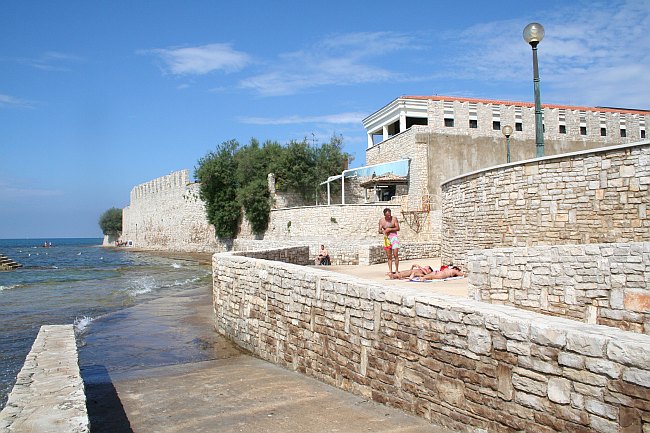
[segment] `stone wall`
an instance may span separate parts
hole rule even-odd
[[[298,265],[307,265],[313,263],[309,258],[309,247],[303,246],[305,247],[295,247],[281,248],[262,250],[236,252],[232,254],[236,256],[243,256],[251,258],[275,261],[286,263],[290,263]]]
[[[463,265],[467,250],[544,245],[650,241],[650,140],[639,143],[616,146],[538,159],[495,167],[453,179],[443,184],[442,217],[443,240],[441,250],[443,262],[452,261]]]
[[[144,249],[201,252],[224,251],[227,247],[216,239],[214,227],[207,222],[205,206],[199,195],[199,184],[190,182],[188,170],[181,170],[134,187],[130,195],[130,205],[123,209],[123,229],[121,237],[123,241],[132,240],[135,247]]]
[[[215,253],[213,257],[213,297],[217,330],[263,359],[303,373],[335,386],[418,415],[449,428],[466,432],[622,432],[647,433],[650,429],[650,336],[548,316],[501,305],[494,305],[431,293],[417,288],[394,288],[313,268]]]
[[[485,302],[510,305],[547,314],[565,317],[589,323],[596,323],[650,335],[650,242],[626,244],[622,243],[550,246],[523,248],[506,248],[472,251],[468,252],[469,290],[471,298]]]
[[[27,357],[24,365],[17,377],[16,383],[8,397],[7,404],[0,414],[0,432],[38,432],[85,433],[90,431],[83,383],[78,366],[76,342],[72,325],[49,325],[42,326]]]
[[[326,244],[334,264],[358,264],[360,251],[365,258],[369,245],[381,245],[381,237],[377,232],[378,222],[385,207],[392,207],[394,215],[400,219],[400,238],[405,247],[410,244],[432,246],[432,250],[439,251],[439,245],[432,241],[429,233],[417,232],[401,217],[399,204],[391,202],[349,205],[334,204],[330,206],[306,206],[271,210],[269,228],[262,236],[254,235],[244,217],[237,238],[227,244],[216,239],[214,227],[207,222],[204,203],[199,196],[199,184],[189,182],[188,170],[182,170],[135,187],[132,191],[130,205],[123,210],[123,232],[120,240],[132,240],[136,248],[157,250],[212,252],[231,250],[263,250],[271,247],[309,245],[311,257],[315,256],[321,244]],[[424,225],[434,217],[427,214],[420,217]],[[272,176],[268,182],[272,185]]]

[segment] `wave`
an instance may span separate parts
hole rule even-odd
[[[94,319],[91,317],[87,316],[84,316],[75,318],[73,325],[75,332],[77,335],[82,334]]]
[[[21,284],[12,284],[14,285],[3,286],[5,285],[0,285],[0,291],[9,290],[16,288],[21,287]]]
[[[176,269],[182,268],[182,265],[179,264],[174,262],[174,263],[171,264],[171,268],[172,267]]]

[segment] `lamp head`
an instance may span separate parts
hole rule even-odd
[[[502,132],[505,137],[508,138],[512,135],[513,131],[513,129],[510,125],[506,125],[502,127]]]
[[[523,33],[523,37],[525,41],[533,47],[540,43],[544,37],[545,33],[544,28],[541,24],[533,22],[529,24],[524,28]]]

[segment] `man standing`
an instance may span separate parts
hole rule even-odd
[[[399,273],[399,261],[398,252],[400,245],[397,232],[400,230],[399,223],[396,217],[392,217],[390,208],[384,208],[383,213],[384,217],[379,220],[379,233],[384,234],[384,249],[387,254],[389,273],[393,274],[393,268],[392,264],[394,256],[395,266],[395,271]]]

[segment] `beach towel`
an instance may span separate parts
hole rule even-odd
[[[438,279],[424,280],[420,277],[415,277],[411,279],[407,280],[410,282],[422,282],[427,283],[434,282],[447,281],[452,280],[466,278],[462,276],[456,276],[454,277],[450,277],[442,279]]]

